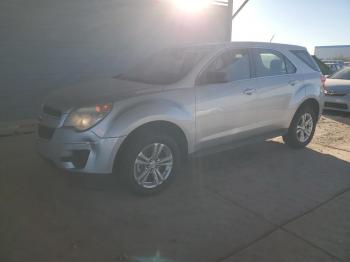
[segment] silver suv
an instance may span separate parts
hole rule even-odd
[[[217,151],[221,149],[259,139],[263,140],[282,135],[286,144],[295,148],[305,147],[312,139],[317,121],[322,110],[323,79],[318,67],[303,47],[288,45],[264,43],[239,42],[231,43],[200,45],[166,49],[153,55],[124,73],[114,78],[79,84],[75,87],[58,90],[47,98],[43,106],[38,129],[37,147],[41,155],[55,163],[58,167],[72,171],[103,174],[120,173],[131,188],[140,193],[151,194],[163,189],[174,177],[184,157],[190,154]]]

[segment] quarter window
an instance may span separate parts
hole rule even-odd
[[[286,65],[287,73],[290,74],[296,73],[296,68],[285,56],[285,61]]]
[[[291,52],[307,65],[312,69],[315,71],[320,71],[320,70],[317,64],[314,60],[306,50],[291,50]]]

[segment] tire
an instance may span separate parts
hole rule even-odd
[[[289,128],[287,134],[283,136],[283,140],[286,144],[292,148],[303,148],[307,146],[311,141],[314,135],[315,130],[317,122],[317,116],[315,110],[310,106],[307,105],[300,108],[295,115]]]
[[[121,166],[120,171],[123,180],[132,191],[140,195],[152,195],[161,191],[169,185],[174,179],[179,167],[180,155],[180,149],[177,143],[173,137],[165,133],[158,134],[151,130],[145,130],[135,135],[128,141],[124,151],[122,152],[120,161],[119,162]]]

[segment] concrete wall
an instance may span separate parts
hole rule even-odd
[[[318,58],[323,59],[337,59],[341,58],[346,59],[350,59],[350,45],[346,45],[344,46],[319,46],[315,47],[315,54]]]
[[[121,71],[126,67],[154,50],[165,46],[186,43],[224,41],[227,35],[225,22],[227,11],[226,7],[213,7],[200,14],[190,16],[175,9],[165,0],[14,0],[1,0],[0,5],[0,90],[0,120],[8,120],[35,117],[40,106],[42,99],[53,89],[67,86],[76,82],[99,77],[111,77]]]

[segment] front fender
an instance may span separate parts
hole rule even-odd
[[[194,104],[186,107],[181,106],[180,104],[173,101],[157,98],[159,99],[152,99],[145,101],[135,103],[137,104],[132,104],[122,109],[120,109],[118,113],[108,120],[108,124],[105,129],[104,137],[120,137],[127,136],[137,128],[145,124],[155,121],[165,121],[177,125],[184,133],[188,141],[189,151],[193,147],[195,132],[195,123]]]

